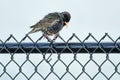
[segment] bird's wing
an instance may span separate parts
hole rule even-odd
[[[44,28],[51,27],[57,25],[60,20],[60,16],[59,13],[50,13],[47,15],[41,20],[37,23],[34,25],[30,27],[32,28],[36,28],[38,30],[39,28],[39,30]]]

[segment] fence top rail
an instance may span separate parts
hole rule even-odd
[[[104,33],[106,34],[98,40],[90,33],[89,34],[82,42],[79,37],[80,36],[77,36],[74,32],[73,34],[67,41],[59,35],[58,36],[57,38],[63,41],[61,42],[52,42],[54,41],[46,42],[38,42],[41,41],[44,37],[44,35],[37,39],[37,41],[34,41],[29,35],[25,35],[20,41],[20,42],[14,37],[16,36],[11,35],[4,41],[3,42],[0,38],[0,53],[120,53],[120,37],[118,37],[118,38],[114,40],[111,36],[108,35],[108,33]],[[76,42],[72,42],[72,40],[73,40],[75,39],[78,41]],[[92,38],[93,42],[88,42],[90,38],[91,40]],[[30,40],[30,42],[23,42],[26,41],[26,39]],[[11,42],[11,38],[14,42],[14,43]],[[107,37],[107,42],[105,42],[105,40]]]
[[[33,43],[29,42],[31,43],[25,42],[27,43],[7,43],[3,44],[5,43],[0,43],[0,48],[5,47],[5,46],[11,48],[16,48],[20,46],[26,48],[31,48],[32,46],[32,48],[36,46],[39,48],[42,47],[44,48],[45,46],[47,48],[51,46],[57,47],[61,48],[62,47],[68,46],[76,48],[87,46],[85,47],[91,47],[89,48],[94,47],[103,47],[108,48],[115,47],[119,47],[120,45],[120,43],[106,42],[96,43],[98,42],[88,42],[84,43],[80,42],[82,43],[76,42],[64,43],[62,42],[58,43],[60,42],[49,43],[45,42],[39,43]]]
[[[20,43],[22,44],[16,43],[4,43],[6,44],[2,43],[0,45],[0,53],[51,53],[52,50],[52,53],[120,53],[120,43],[107,42],[97,43],[93,42],[81,43],[83,42],[79,43],[57,43],[53,42],[55,43]]]

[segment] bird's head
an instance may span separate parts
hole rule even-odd
[[[70,13],[65,11],[65,12],[60,13],[63,15],[64,25],[68,26],[68,22],[70,21],[71,17]]]

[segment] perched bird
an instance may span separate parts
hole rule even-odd
[[[59,34],[59,31],[64,27],[62,26],[66,26],[64,25],[68,26],[68,22],[70,21],[71,17],[70,13],[65,11],[65,12],[58,13],[60,12],[49,13],[48,15],[47,15],[41,20],[34,25],[29,28],[33,28],[32,29],[28,34],[34,33],[35,32],[42,31],[44,36],[48,39],[50,38],[47,36],[51,35],[54,35],[54,41],[57,37],[57,34]]]

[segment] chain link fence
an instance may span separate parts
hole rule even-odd
[[[120,37],[114,40],[106,33],[100,40],[98,40],[90,33],[83,41],[75,34],[74,34],[67,40],[63,39],[59,34],[57,39],[58,39],[62,41],[63,42],[59,42],[51,40],[50,42],[41,42],[42,38],[43,40],[47,40],[42,36],[38,39],[35,41],[28,35],[27,35],[20,41],[19,41],[12,35],[8,36],[10,37],[4,41],[0,40],[0,80],[120,80]],[[29,42],[23,42],[27,39],[31,41]],[[107,38],[110,41],[103,41]],[[91,39],[94,41],[89,41],[89,39]],[[12,40],[14,42],[11,42],[11,38]],[[73,40],[75,39],[76,41]]]

